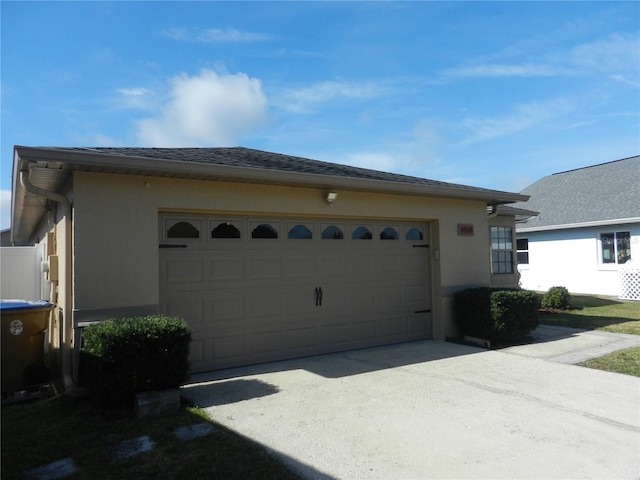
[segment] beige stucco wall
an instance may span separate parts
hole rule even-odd
[[[481,201],[452,200],[337,190],[339,196],[333,207],[328,206],[324,199],[327,190],[308,188],[170,179],[75,172],[74,177],[74,308],[86,319],[93,313],[97,317],[105,311],[155,305],[159,304],[158,212],[165,211],[247,214],[279,216],[353,217],[374,219],[397,218],[431,222],[435,338],[441,338],[454,332],[449,313],[451,293],[465,286],[490,284],[490,254],[485,203]],[[474,236],[459,236],[456,229],[459,223],[474,225]]]

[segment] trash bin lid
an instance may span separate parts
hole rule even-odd
[[[0,300],[0,311],[5,312],[16,310],[24,310],[33,309],[48,308],[53,306],[51,303],[45,300],[29,301],[31,300],[21,300],[14,299],[10,300]]]

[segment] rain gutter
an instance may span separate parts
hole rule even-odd
[[[20,172],[20,183],[27,192],[43,197],[57,203],[61,206],[65,220],[65,260],[62,266],[63,270],[62,275],[65,283],[64,290],[64,296],[61,349],[62,357],[62,372],[65,390],[71,394],[80,393],[84,390],[73,381],[73,349],[72,307],[72,286],[71,273],[72,245],[71,239],[72,233],[72,204],[65,196],[58,193],[40,188],[30,182],[31,162],[25,162]]]

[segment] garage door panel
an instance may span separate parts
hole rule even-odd
[[[341,254],[335,254],[333,255],[320,255],[318,259],[318,275],[326,277],[346,275],[347,271],[347,260],[345,255]]]
[[[284,274],[285,278],[313,278],[316,274],[315,261],[315,257],[311,255],[301,256],[297,255],[292,257],[285,257],[284,262]]]
[[[194,324],[202,323],[205,319],[205,300],[199,295],[190,294],[181,296],[165,298],[162,303],[165,314],[172,317],[178,317],[184,319],[190,324]]]
[[[326,221],[284,221],[237,218],[228,220],[242,232],[241,238],[201,238],[198,245],[186,242],[188,249],[160,249],[160,301],[164,313],[184,318],[193,328],[191,363],[194,372],[295,357],[431,337],[431,316],[413,312],[430,308],[430,272],[429,249],[412,247],[416,241],[405,240],[405,232],[413,228],[429,233],[425,224],[395,224],[399,240],[379,240],[379,234],[388,226],[387,222],[355,222],[351,225]],[[278,225],[279,238],[251,238],[247,225],[267,224]],[[343,238],[327,240],[319,238],[326,225],[338,225],[344,233]],[[353,240],[353,229],[364,224],[373,235],[355,235],[366,240]],[[304,225],[313,233],[309,240],[307,231],[298,231],[290,239],[289,226]],[[200,224],[221,225],[221,219],[201,217]],[[318,287],[322,287],[323,297],[321,306],[315,293]]]
[[[220,295],[219,293],[211,297],[211,323],[220,323],[241,320],[245,317],[245,299],[243,295],[235,290],[225,291],[226,294]]]
[[[265,331],[261,331],[251,334],[249,341],[249,349],[251,354],[260,355],[282,351],[287,351],[287,336],[284,331],[277,329],[272,329]]]
[[[240,358],[245,357],[247,352],[246,345],[246,336],[243,334],[237,334],[235,335],[223,335],[217,336],[211,339],[212,347],[212,356],[214,360],[220,360],[234,358]]]
[[[281,319],[283,316],[283,302],[280,293],[274,293],[268,294],[257,294],[259,295],[248,294],[246,298],[247,314],[250,318],[260,319],[259,320],[272,318]]]
[[[188,259],[186,260],[177,258],[169,260],[165,263],[164,274],[165,282],[170,283],[196,282],[200,282],[204,279],[203,274],[202,261],[199,259]]]
[[[356,322],[352,323],[351,328],[352,333],[351,336],[354,341],[363,341],[375,339],[377,335],[376,328],[376,321],[370,320],[371,321],[360,322]]]
[[[380,337],[386,337],[401,336],[405,331],[405,321],[403,317],[389,317],[385,318],[382,318],[378,324],[378,331]]]
[[[350,339],[349,330],[349,325],[342,323],[336,323],[332,324],[326,325],[319,329],[319,336],[321,344],[329,346],[338,344],[347,343]]]
[[[244,279],[244,264],[245,260],[244,257],[232,257],[228,258],[217,258],[209,259],[209,279],[216,282],[235,281]]]
[[[205,352],[205,343],[204,339],[193,339],[190,346],[189,359],[190,364],[201,363],[206,359]]]
[[[281,256],[271,256],[269,257],[252,257],[248,259],[248,270],[249,279],[280,279],[282,275],[281,268]]]
[[[297,350],[306,349],[318,346],[318,328],[315,326],[309,326],[305,327],[298,327],[289,329],[288,334],[289,340],[289,344],[292,350]]]
[[[409,333],[413,334],[418,333],[424,333],[431,332],[432,325],[431,322],[431,313],[423,313],[421,314],[416,314],[409,318],[408,325],[408,329]]]

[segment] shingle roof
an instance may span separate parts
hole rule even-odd
[[[55,147],[56,150],[65,151],[92,152],[102,154],[196,163],[292,172],[354,178],[388,181],[420,185],[439,186],[449,188],[457,188],[474,191],[481,191],[485,189],[463,185],[363,168],[339,164],[282,154],[241,147],[217,148],[167,148],[105,147],[93,148],[77,147],[65,148]]]
[[[558,228],[570,228],[598,224],[615,223],[622,220],[640,219],[640,155],[623,159],[546,176],[524,189],[521,193],[531,197],[527,203],[515,203],[512,207],[529,209],[539,212],[538,216],[533,217],[517,226],[519,231],[544,230]]]
[[[481,201],[488,205],[497,205],[527,200],[524,195],[402,175],[240,147],[228,148],[106,148],[68,147],[33,147],[15,146],[12,215],[12,235],[15,242],[29,241],[40,219],[46,212],[45,205],[34,190],[57,192],[67,182],[74,171],[212,181],[242,182],[328,189],[332,189]],[[29,190],[23,185],[23,180],[35,187]]]

